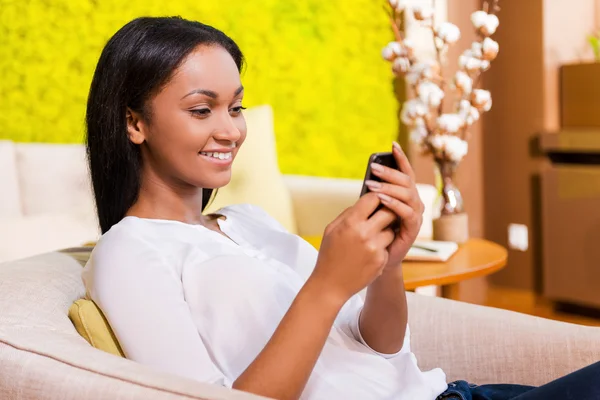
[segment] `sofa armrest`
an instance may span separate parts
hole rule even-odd
[[[446,372],[449,381],[462,379],[475,383],[512,383],[540,385],[600,360],[600,328],[588,327],[549,320],[509,311],[409,293],[409,314],[412,348],[423,370],[440,367]]]
[[[338,178],[329,178],[294,175],[284,175],[284,181],[290,192],[299,236],[313,236],[322,235],[325,227],[345,209],[357,201],[362,185],[362,180]],[[436,190],[432,185],[418,184],[417,187],[421,198],[425,205],[422,227],[418,238],[431,238],[432,224],[432,212],[437,194]]]

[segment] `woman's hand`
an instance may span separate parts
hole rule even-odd
[[[398,144],[394,141],[393,153],[400,171],[377,164],[372,167],[372,172],[385,182],[367,181],[367,185],[372,192],[378,193],[382,203],[396,215],[400,218],[401,224],[394,240],[389,247],[389,257],[386,266],[390,267],[399,266],[417,237],[422,223],[422,216],[424,209],[424,205],[419,196],[415,181],[415,174],[405,154]]]
[[[368,193],[360,198],[353,206],[347,209],[328,225],[325,231],[315,269],[309,279],[319,282],[324,289],[346,300],[367,286],[379,276],[388,262],[388,247],[394,240],[394,232],[388,227],[396,219],[396,215],[384,209],[372,214],[381,203],[379,196],[375,193]]]

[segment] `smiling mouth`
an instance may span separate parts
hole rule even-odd
[[[208,157],[210,157],[221,160],[226,160],[231,159],[232,155],[232,152],[200,152],[201,155]]]

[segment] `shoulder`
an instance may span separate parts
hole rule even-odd
[[[283,232],[288,232],[281,224],[281,223],[271,216],[261,207],[253,204],[245,203],[243,204],[238,204],[225,207],[216,212],[226,216],[232,216],[237,220],[241,220],[247,223],[258,226],[264,227]]]
[[[93,270],[95,275],[97,274],[110,276],[114,275],[123,276],[141,273],[150,274],[161,268],[170,265],[178,265],[177,258],[179,251],[173,251],[177,244],[177,230],[167,224],[163,226],[143,219],[126,217],[101,236],[93,250],[84,270]]]
[[[92,253],[101,254],[112,254],[117,255],[130,252],[131,250],[141,249],[154,252],[158,250],[155,243],[160,241],[160,231],[155,228],[153,224],[138,218],[126,217],[118,223],[113,226],[105,233],[99,239]]]

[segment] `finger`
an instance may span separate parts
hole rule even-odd
[[[384,230],[392,224],[398,217],[391,209],[383,208],[376,212],[369,218],[367,222],[366,229],[367,229],[374,234],[377,234]]]
[[[348,207],[341,213],[330,223],[329,224],[327,228],[331,230],[335,229],[344,219],[348,217],[348,216],[351,212],[352,207]]]
[[[405,153],[401,147],[398,143],[394,141],[393,144],[393,153],[400,170],[406,174],[414,181],[415,179],[415,174],[413,169]]]
[[[396,169],[391,168],[378,164],[372,164],[371,167],[373,174],[382,179],[383,181],[395,184],[400,186],[409,187],[413,186],[413,179],[408,175]]]
[[[380,198],[383,205],[384,205],[392,211],[399,217],[401,218],[404,226],[409,230],[414,230],[416,227],[416,234],[420,228],[422,216],[421,214],[405,203],[399,201],[383,193],[379,193]]]
[[[423,212],[422,207],[422,202],[415,186],[408,187],[404,187],[392,184],[373,181],[368,180],[365,183],[372,192],[383,193],[407,204],[418,212]]]
[[[377,194],[370,192],[360,197],[353,207],[350,208],[350,211],[347,217],[349,218],[353,218],[360,221],[366,221],[369,217],[376,209],[381,203],[381,201]]]
[[[377,235],[377,240],[376,238],[378,245],[379,245],[385,248],[389,247],[393,242],[396,236],[392,229],[385,229],[385,230],[381,232]]]

